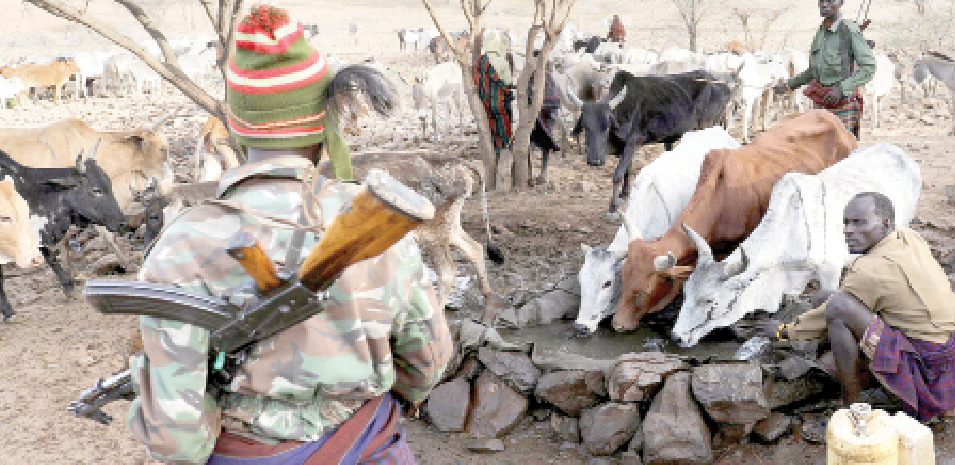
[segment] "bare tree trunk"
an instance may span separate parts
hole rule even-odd
[[[479,141],[478,146],[485,169],[485,182],[489,190],[497,189],[497,159],[492,140],[490,126],[484,105],[479,96],[474,81],[474,64],[480,55],[481,43],[481,37],[484,31],[481,21],[483,15],[491,0],[487,0],[483,5],[477,0],[461,0],[461,7],[470,27],[470,55],[467,49],[461,50],[457,47],[438,19],[430,0],[421,0],[424,6],[428,12],[440,34],[447,42],[454,58],[462,69],[462,78],[468,102],[476,123]]]
[[[558,39],[568,19],[571,10],[576,0],[550,2],[535,0],[535,22],[529,33],[525,52],[526,64],[517,82],[517,100],[519,119],[512,149],[513,158],[512,175],[512,189],[523,190],[528,187],[530,178],[530,137],[544,101],[546,82],[546,66],[549,55],[556,45]],[[537,33],[543,34],[544,40],[538,57],[532,60]],[[527,93],[528,87],[532,88],[533,101],[529,100]]]

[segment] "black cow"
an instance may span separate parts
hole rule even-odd
[[[587,39],[575,40],[573,44],[573,48],[575,52],[579,51],[580,49],[584,49],[585,53],[594,53],[598,47],[600,43],[607,41],[605,37],[593,36]]]
[[[6,152],[0,150],[0,179],[12,180],[17,191],[29,205],[31,217],[38,217],[43,224],[39,227],[40,251],[48,265],[53,269],[65,293],[71,294],[76,284],[64,271],[55,258],[51,249],[62,240],[71,224],[83,227],[92,224],[102,225],[112,232],[118,232],[125,218],[113,194],[109,178],[91,156],[82,162],[82,151],[77,159],[76,168],[35,168],[22,165],[13,160]],[[0,270],[0,311],[6,320],[14,314],[2,288],[2,270]]]
[[[725,123],[725,109],[732,93],[729,85],[703,70],[664,76],[634,76],[625,71],[618,71],[612,81],[608,95],[600,101],[581,102],[571,95],[581,107],[581,114],[573,131],[574,136],[584,131],[588,165],[601,167],[605,162],[609,147],[620,159],[613,175],[613,192],[608,215],[616,217],[618,199],[627,197],[629,193],[632,157],[636,149],[647,143],[664,143],[666,150],[671,150],[674,144],[688,131],[709,127],[721,122]]]

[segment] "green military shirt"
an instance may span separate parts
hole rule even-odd
[[[141,316],[144,354],[130,358],[130,369],[137,395],[127,414],[127,424],[134,437],[146,445],[153,458],[180,463],[206,463],[221,430],[264,441],[315,441],[347,419],[366,401],[389,391],[412,403],[424,400],[443,372],[453,349],[447,325],[423,266],[421,255],[414,238],[407,236],[382,254],[349,266],[328,290],[330,297],[325,311],[255,346],[219,405],[206,391],[209,331],[189,324]],[[168,224],[148,254],[140,273],[140,280],[175,285],[194,292],[216,295],[249,280],[243,269],[223,251],[225,243],[237,231],[250,231],[274,261],[284,263],[292,231],[270,226],[269,221],[211,203],[192,208]],[[301,212],[302,182],[310,163],[302,158],[290,157],[243,165],[225,173],[219,183],[219,196],[273,216],[296,222]],[[315,214],[325,228],[349,203],[360,187],[352,183],[327,181],[318,188]],[[303,250],[310,250],[318,239],[311,233],[306,234]]]
[[[852,95],[858,87],[863,86],[871,80],[875,72],[876,66],[876,61],[871,49],[866,43],[858,26],[855,22],[840,18],[827,28],[824,24],[820,25],[811,45],[809,61],[809,68],[787,81],[788,86],[794,89],[806,84],[815,79],[824,86],[830,87],[838,84],[844,96]],[[850,60],[855,63],[855,70],[849,78],[844,78],[842,62],[841,41],[839,30],[843,22],[847,25],[849,32],[849,41],[851,45]]]

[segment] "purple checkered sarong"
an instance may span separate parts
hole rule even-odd
[[[869,368],[885,387],[891,391],[903,401],[905,412],[911,416],[915,416],[921,421],[926,421],[955,408],[955,334],[946,344],[941,344],[907,338],[900,331],[886,325],[877,316],[870,325],[861,342],[862,349],[871,360]]]

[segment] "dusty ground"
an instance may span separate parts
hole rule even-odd
[[[47,269],[28,272],[7,270],[6,291],[19,314],[16,322],[0,326],[0,464],[49,463],[153,463],[131,439],[120,420],[106,427],[73,418],[64,411],[65,405],[97,378],[122,369],[126,340],[134,333],[134,318],[99,315],[80,301],[64,297]],[[617,228],[600,218],[608,203],[610,166],[590,168],[573,151],[551,163],[550,185],[521,193],[490,192],[489,205],[497,243],[504,247],[508,260],[502,267],[491,266],[492,284],[513,301],[521,301],[577,271],[582,259],[579,243],[608,243]],[[952,138],[946,135],[952,124],[942,99],[913,100],[902,106],[895,97],[884,127],[873,131],[867,121],[862,145],[883,141],[898,144],[921,163],[924,188],[918,211],[919,229],[945,258],[955,249],[955,217],[943,187],[952,182]],[[327,49],[350,61],[375,55],[395,74],[412,77],[430,60],[398,51],[396,28],[429,26],[431,22],[418,1],[351,1],[347,9],[331,2],[288,2],[294,14],[327,27]],[[507,451],[489,457],[467,452],[467,435],[438,433],[421,421],[408,422],[412,445],[421,464],[474,463],[584,463],[588,459],[574,450],[561,450],[546,424],[528,419],[505,440]],[[82,117],[101,130],[146,126],[186,102],[182,97],[161,96],[131,99],[97,99],[54,106],[48,102],[0,112],[0,126],[36,126],[68,116]],[[13,0],[2,0],[0,5],[19,20],[6,24],[0,56],[17,56],[100,47],[81,29],[50,18],[47,14]],[[475,137],[457,130],[441,145],[413,142],[419,128],[407,113],[388,121],[370,123],[363,137],[354,140],[353,150],[417,146],[474,156]],[[778,446],[736,445],[717,450],[718,463],[817,463],[824,459],[824,449],[788,436]],[[640,6],[640,24],[671,25],[665,30],[635,27],[628,36],[638,45],[663,46],[684,38],[669,2],[655,0],[651,9]],[[767,46],[807,44],[816,25],[814,2],[791,8],[775,25],[785,34],[771,34]],[[192,139],[205,117],[195,106],[187,104],[176,118],[159,129],[170,138],[173,157],[184,163],[194,144]],[[574,19],[584,31],[603,34],[602,18],[616,11],[636,19],[638,6],[616,7],[616,2],[580,0]],[[489,21],[492,25],[521,30],[529,15],[517,0],[495,2]],[[737,28],[712,20],[705,24],[703,42],[708,48],[743,36]],[[182,31],[202,23],[203,17],[187,7],[167,12],[164,20]],[[484,240],[479,202],[472,200],[465,209],[465,229],[480,242]],[[955,429],[941,424],[935,438],[942,459],[955,457]],[[878,24],[895,25],[903,4],[893,3],[873,12]],[[439,13],[454,29],[465,25],[452,4],[438,4]],[[102,2],[92,2],[92,12],[123,21],[123,11]],[[364,30],[357,44],[345,32],[350,21],[359,21]],[[905,37],[888,35],[889,26],[875,33],[877,39],[900,41]],[[107,410],[119,419],[123,418],[125,405],[117,402]],[[451,319],[468,317],[467,312],[450,312]],[[846,11],[855,12],[856,4],[846,4]],[[469,265],[462,264],[462,272],[473,273]],[[772,5],[767,1],[747,5]],[[409,89],[399,87],[406,98]]]

